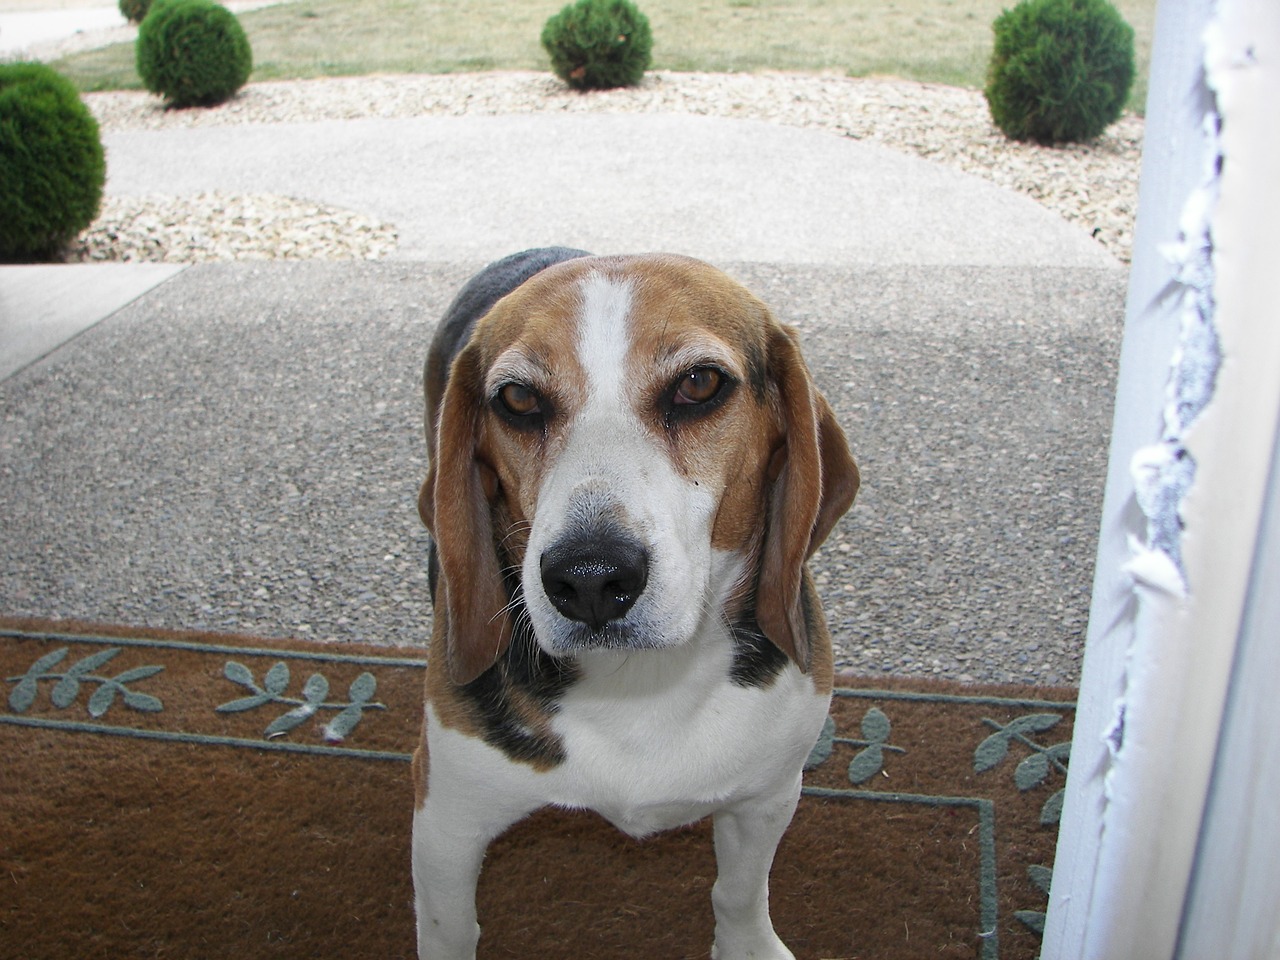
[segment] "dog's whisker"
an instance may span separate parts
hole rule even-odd
[[[522,596],[518,594],[509,599],[494,615],[490,620],[491,623],[496,621],[502,617],[510,614],[514,611],[527,617],[527,610],[524,606]]]
[[[501,540],[501,546],[507,546],[510,540],[518,534],[526,534],[532,532],[532,523],[526,520],[512,525],[504,534]]]

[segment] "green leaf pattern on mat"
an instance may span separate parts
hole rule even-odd
[[[1031,753],[1019,762],[1014,771],[1015,783],[1020,791],[1025,792],[1042,785],[1054,771],[1066,776],[1071,746],[1070,741],[1044,746],[1029,735],[1049,731],[1063,719],[1061,714],[1040,713],[1021,716],[1004,725],[985,717],[982,722],[996,731],[981,741],[974,754],[974,770],[979,774],[995,768],[1007,758],[1011,743],[1017,743],[1030,749]],[[1064,792],[1060,789],[1050,796],[1041,809],[1040,822],[1046,826],[1056,825],[1060,821]]]
[[[882,771],[884,762],[884,749],[891,732],[891,725],[887,716],[877,707],[872,706],[866,713],[861,724],[861,730],[865,746],[851,761],[848,772],[849,781],[856,785],[862,784],[878,773]]]
[[[121,653],[122,647],[108,648],[82,658],[61,673],[51,672],[66,659],[70,648],[63,647],[46,654],[35,661],[22,676],[5,678],[16,685],[9,695],[8,708],[15,713],[24,713],[33,706],[37,698],[41,681],[55,681],[50,691],[50,701],[57,710],[69,709],[79,698],[82,688],[86,683],[98,685],[87,701],[87,711],[95,720],[104,716],[120,696],[125,705],[138,712],[159,712],[164,708],[160,698],[132,689],[129,685],[163,672],[164,666],[144,666],[131,668],[111,677],[100,675],[96,672]]]
[[[1042,786],[1056,773],[1065,777],[1070,754],[1070,742],[1043,745],[1035,737],[1055,728],[1065,717],[1059,713],[1028,713],[1003,724],[985,717],[981,722],[994,731],[979,744],[973,754],[973,766],[977,774],[993,770],[1009,758],[1012,744],[1027,750],[1012,772],[1019,792],[1025,793]],[[861,785],[883,771],[886,752],[907,753],[905,749],[890,744],[892,725],[889,717],[877,706],[867,710],[860,723],[861,739],[838,737],[834,719],[829,715],[804,768],[810,770],[827,762],[833,755],[836,745],[843,744],[860,748],[849,765],[848,775],[851,783]],[[1041,807],[1040,823],[1055,828],[1061,816],[1064,789],[1057,789]],[[1020,910],[1014,912],[1015,918],[1038,935],[1043,935],[1046,918],[1044,910]],[[1049,867],[1031,864],[1027,869],[1031,881],[1047,898],[1052,874]]]
[[[835,720],[829,715],[825,720],[822,730],[805,763],[804,768],[806,772],[816,768],[830,758],[834,748]]]
[[[980,773],[993,768],[1003,761],[1007,755],[1010,741],[1020,737],[1020,742],[1029,743],[1024,735],[1029,732],[1043,732],[1051,728],[1061,721],[1061,715],[1053,714],[1033,714],[1020,717],[1003,726],[991,720],[983,721],[998,731],[987,738],[976,748],[974,762],[975,772]]]
[[[1060,789],[1050,796],[1043,806],[1040,815],[1040,823],[1044,826],[1056,826],[1060,822],[1065,795],[1065,789]]]
[[[848,770],[848,777],[851,783],[855,785],[863,784],[877,773],[881,772],[883,768],[884,757],[882,745],[873,743],[869,745],[857,754],[850,763]]]
[[[1050,895],[1051,890],[1052,872],[1051,868],[1041,865],[1030,865],[1027,869],[1028,876],[1036,886],[1046,897]]]
[[[226,679],[250,691],[250,695],[219,705],[215,710],[222,713],[244,712],[272,704],[291,708],[270,722],[264,731],[264,738],[272,739],[286,735],[322,711],[337,711],[335,718],[323,727],[322,736],[328,742],[339,742],[349,736],[362,718],[366,709],[387,709],[384,704],[371,702],[376,690],[376,680],[371,673],[362,672],[350,685],[346,702],[329,702],[330,683],[322,674],[314,673],[303,683],[301,699],[285,696],[291,680],[289,666],[281,660],[270,667],[259,685],[248,667],[236,661],[227,661],[223,673]]]
[[[891,723],[888,717],[880,708],[873,706],[867,710],[860,724],[861,739],[839,737],[835,736],[835,720],[828,715],[819,737],[806,762],[805,771],[812,770],[828,760],[833,753],[835,744],[843,744],[861,748],[849,764],[848,777],[852,784],[861,785],[883,770],[886,751],[905,753],[905,749],[887,744],[891,734]]]
[[[1020,910],[1014,912],[1014,917],[1035,933],[1039,935],[1043,935],[1046,921],[1046,913],[1039,911]]]
[[[1052,870],[1042,865],[1029,865],[1027,869],[1027,873],[1032,882],[1047,898],[1050,894],[1052,875]],[[1038,935],[1043,935],[1045,927],[1046,915],[1045,911],[1019,910],[1014,913],[1014,917]]]
[[[891,732],[891,724],[889,718],[878,707],[871,707],[864,716],[861,725],[862,736],[869,742],[879,744],[887,742]]]

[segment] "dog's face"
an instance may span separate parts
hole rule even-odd
[[[435,455],[421,502],[438,546],[449,627],[450,672],[458,683],[472,679],[494,662],[511,638],[510,614],[522,598],[539,645],[552,655],[569,655],[593,648],[651,648],[682,644],[710,617],[752,602],[764,634],[805,669],[809,654],[800,594],[801,565],[852,501],[858,482],[856,467],[826,402],[813,388],[792,333],[775,322],[764,305],[727,276],[697,261],[671,257],[577,259],[544,270],[502,300],[481,320],[453,366],[439,415]]]

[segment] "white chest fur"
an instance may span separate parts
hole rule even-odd
[[[728,680],[732,646],[727,637],[704,638],[677,650],[592,653],[581,660],[582,679],[566,694],[551,724],[563,742],[566,761],[544,773],[510,760],[498,750],[444,728],[431,716],[431,765],[471,779],[477,791],[502,793],[529,810],[545,805],[594,810],[628,834],[638,837],[693,822],[730,803],[776,792],[795,776],[818,734],[828,707],[828,698],[815,692],[811,680],[790,664],[766,687],[740,687]]]
[[[642,836],[695,821],[728,803],[774,791],[794,775],[813,744],[827,710],[827,699],[815,693],[811,681],[790,664],[768,688],[739,687],[727,680],[729,645],[725,642],[712,651],[654,651],[626,657],[606,655],[584,665],[587,679],[570,693],[552,726],[564,739],[568,761],[549,776],[553,804],[593,809],[629,835]],[[684,674],[672,684],[674,673]]]

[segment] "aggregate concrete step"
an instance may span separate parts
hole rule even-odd
[[[429,631],[424,534],[414,506],[423,471],[420,369],[435,321],[477,261],[213,264],[192,266],[139,296],[41,360],[0,381],[0,502],[5,548],[0,554],[0,610],[6,613],[380,642],[423,643]],[[1109,267],[852,265],[721,262],[800,330],[809,364],[847,432],[864,477],[858,501],[813,563],[844,664],[863,671],[1017,681],[1076,681],[1087,613],[1123,310],[1125,272]]]

